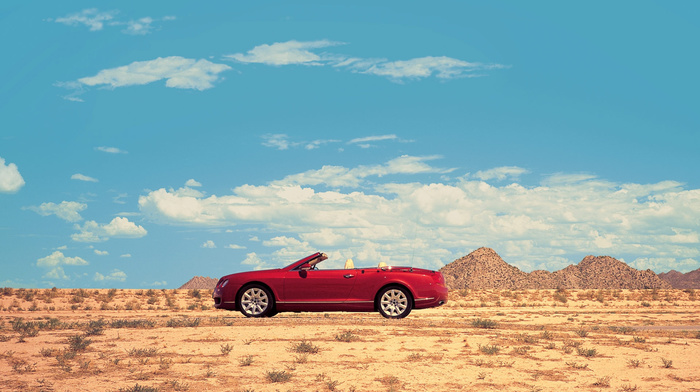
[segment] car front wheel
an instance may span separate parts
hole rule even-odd
[[[398,319],[406,317],[410,312],[412,308],[412,298],[410,293],[407,289],[400,287],[387,287],[380,292],[378,298],[378,307],[381,315],[387,318]]]
[[[274,315],[274,299],[271,292],[266,287],[256,284],[252,284],[243,288],[238,296],[237,301],[238,308],[245,317],[269,317]]]

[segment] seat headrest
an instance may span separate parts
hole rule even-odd
[[[354,263],[352,259],[347,259],[345,263],[345,269],[354,269]]]

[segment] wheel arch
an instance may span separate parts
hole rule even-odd
[[[411,301],[411,307],[415,309],[415,294],[407,284],[400,282],[390,282],[380,287],[375,294],[374,301],[374,310],[377,311],[379,310],[380,293],[384,290],[390,287],[398,287],[407,290],[410,295]]]
[[[240,287],[237,291],[234,298],[235,304],[235,310],[240,311],[238,304],[238,299],[242,294],[244,290],[251,285],[257,285],[265,287],[272,295],[273,305],[273,309],[276,309],[277,305],[277,296],[276,292],[272,289],[270,285],[261,281],[256,280],[254,281],[250,281],[243,284]]]

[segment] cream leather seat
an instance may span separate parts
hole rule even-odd
[[[354,269],[354,263],[352,259],[347,259],[345,263],[345,269]]]
[[[379,269],[388,267],[386,266],[388,265],[384,262],[380,262],[378,266]]]

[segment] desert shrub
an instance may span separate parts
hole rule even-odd
[[[416,362],[420,361],[424,358],[422,354],[418,353],[413,353],[407,356],[406,361],[412,362]]]
[[[140,310],[141,308],[141,304],[136,300],[131,300],[125,304],[125,309],[128,310]]]
[[[254,362],[254,358],[253,355],[249,355],[242,357],[239,361],[239,365],[243,367],[244,366],[250,366]]]
[[[642,362],[640,360],[636,359],[631,359],[627,361],[628,366],[633,368],[637,368],[641,366]]]
[[[152,357],[156,355],[159,349],[155,348],[132,348],[127,350],[126,351],[128,356],[135,357]]]
[[[15,358],[11,358],[9,361],[14,372],[21,374],[32,372],[36,372],[36,363],[30,365],[26,360],[22,359]]]
[[[497,322],[492,320],[484,319],[476,318],[478,319],[474,319],[471,323],[471,326],[475,328],[489,329],[493,329],[497,327]]]
[[[156,322],[154,321],[143,319],[127,320],[129,319],[115,319],[110,322],[110,328],[140,328],[144,329],[151,328],[155,328]]]
[[[538,339],[536,337],[526,334],[522,334],[517,337],[517,340],[522,342],[530,344],[534,344],[538,343]]]
[[[159,362],[159,367],[161,370],[165,370],[169,369],[172,364],[172,359],[161,357]]]
[[[154,387],[142,386],[137,383],[133,386],[129,388],[121,388],[120,387],[119,392],[158,392],[159,390],[160,389]]]
[[[201,297],[201,293],[199,289],[191,289],[188,293],[190,297],[200,299]]]
[[[664,368],[671,368],[672,366],[673,361],[665,358],[661,358],[662,363]]]
[[[302,353],[315,354],[319,352],[320,348],[309,341],[303,340],[302,341],[291,346],[290,351],[298,353]]]
[[[16,318],[12,323],[12,327],[14,331],[19,333],[19,338],[18,342],[24,342],[26,337],[34,337],[38,335],[40,329],[38,323],[32,322],[24,322],[22,318]]]
[[[553,296],[555,300],[563,303],[567,303],[568,299],[567,298],[567,292],[565,289],[561,288],[557,288]]]
[[[392,376],[386,376],[379,378],[374,379],[378,381],[389,388],[390,391],[393,391],[400,386],[401,382],[399,378],[396,376],[390,375]]]
[[[578,347],[580,348],[577,348],[578,355],[586,357],[595,357],[597,354],[597,350],[594,348],[584,348]]]
[[[200,325],[201,319],[199,318],[172,318],[167,321],[166,324],[167,327],[196,327]]]
[[[490,355],[498,354],[499,350],[500,352],[500,347],[494,344],[490,345],[479,345],[479,351],[480,351],[485,354]]]
[[[14,293],[14,289],[10,287],[3,287],[2,290],[2,295],[5,296],[12,296]]]
[[[92,340],[86,338],[82,335],[73,335],[68,337],[69,349],[74,352],[82,351],[86,350],[88,346],[92,343]]]
[[[609,387],[610,385],[610,377],[608,376],[604,376],[606,377],[601,377],[596,380],[592,385],[594,386],[601,387]]]
[[[177,391],[188,391],[189,389],[189,384],[185,384],[181,383],[177,380],[171,380],[166,382],[166,385],[170,387],[172,390]]]
[[[574,369],[579,370],[583,370],[588,368],[588,364],[581,364],[571,361],[573,362],[566,362],[566,365]]]
[[[92,320],[88,322],[87,329],[85,333],[86,336],[92,336],[101,335],[104,333],[104,329],[107,324],[106,320],[100,319],[98,320]]]
[[[587,337],[589,332],[588,331],[584,329],[579,329],[581,330],[576,330],[575,332],[578,336],[584,338],[582,337]]]
[[[274,383],[280,383],[287,382],[291,379],[292,375],[292,374],[287,372],[283,370],[279,371],[266,371],[266,378],[269,382]]]
[[[230,354],[234,347],[231,345],[227,343],[228,344],[222,345],[220,346],[221,354],[225,356]]]
[[[338,334],[335,335],[335,340],[343,342],[350,342],[359,341],[360,337],[350,330],[347,330],[342,333]]]

